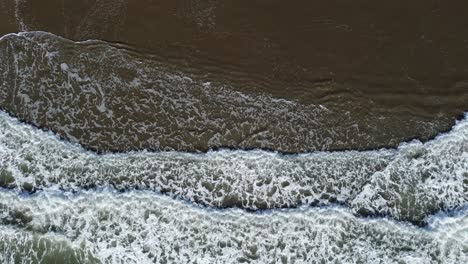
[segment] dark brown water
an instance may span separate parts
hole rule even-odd
[[[81,52],[92,58],[84,62],[94,64],[79,70],[81,74],[104,81],[100,95],[123,108],[147,98],[151,103],[144,109],[133,109],[124,113],[115,105],[111,106],[112,117],[106,117],[97,110],[71,102],[82,102],[80,83],[71,83],[76,89],[67,96],[69,101],[56,102],[49,106],[62,112],[76,125],[92,122],[97,125],[83,129],[65,128],[59,117],[49,114],[49,118],[35,119],[30,114],[32,108],[20,103],[12,106],[5,102],[1,106],[28,121],[53,130],[96,150],[162,149],[203,150],[214,147],[266,148],[289,152],[323,149],[364,149],[395,145],[411,138],[427,139],[450,128],[467,107],[468,91],[468,19],[468,6],[462,1],[453,1],[449,4],[438,1],[392,1],[385,3],[365,1],[235,1],[17,1],[2,0],[0,33],[38,30],[50,32],[75,41],[97,39],[119,44],[125,50],[106,52],[105,42],[98,45],[55,43],[63,63],[72,64]],[[197,94],[192,95],[200,104],[193,111],[202,110],[206,115],[198,121],[194,112],[186,111],[186,101],[168,112],[177,122],[158,114],[163,99],[136,91],[128,93],[126,84],[117,85],[107,78],[113,74],[122,79],[145,79],[147,90],[162,89],[155,82],[164,78],[158,73],[146,71],[144,78],[135,73],[136,65],[122,70],[120,66],[138,62],[145,69],[154,69],[154,60],[164,65],[164,71],[190,78],[194,82],[182,90],[196,93],[208,82],[214,87],[204,102]],[[215,98],[220,86],[250,97],[251,104],[226,97],[224,104]],[[118,117],[156,125],[155,131],[132,129],[134,123],[114,125]],[[47,69],[30,80],[31,74],[6,80],[9,86],[19,81],[37,84]],[[164,79],[166,90],[176,97],[181,96],[180,83]],[[53,96],[53,91],[62,81],[62,77],[54,78],[46,89]],[[296,104],[294,111],[285,105],[269,102],[275,99],[285,99]],[[124,135],[124,142],[106,140],[111,132]],[[108,56],[112,52],[127,54],[124,63]],[[292,117],[274,113],[274,108],[285,109]],[[42,99],[28,93],[32,104]],[[89,137],[106,134],[95,143]],[[47,109],[38,109],[37,114],[43,117]],[[246,108],[256,109],[254,114],[246,114]],[[102,74],[96,73],[95,68],[102,68]],[[5,98],[13,103],[11,94]],[[262,101],[261,105],[253,106],[256,101]]]
[[[374,263],[468,263],[468,112],[454,125],[468,109],[468,5],[463,1],[347,1],[225,0],[155,1],[93,0],[71,1],[0,0],[0,263]],[[82,147],[100,152],[127,152],[97,154]],[[290,155],[265,150],[293,153],[310,152]],[[426,140],[401,143],[414,138]]]

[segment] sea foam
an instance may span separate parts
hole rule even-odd
[[[47,187],[71,191],[100,187],[111,187],[119,190],[142,189],[165,193],[171,196],[212,207],[238,207],[251,210],[292,207],[311,205],[344,204],[360,215],[388,215],[399,220],[408,221],[422,225],[428,215],[443,210],[451,210],[465,206],[467,202],[466,184],[468,177],[468,123],[466,119],[457,123],[451,131],[425,143],[415,141],[403,144],[397,149],[385,149],[374,151],[315,152],[306,154],[288,155],[265,151],[222,150],[205,153],[163,152],[135,152],[115,154],[97,154],[85,150],[78,145],[62,141],[55,135],[22,123],[4,113],[0,113],[0,156],[3,187],[29,192]]]

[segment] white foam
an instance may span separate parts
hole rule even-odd
[[[241,261],[304,263],[318,262],[417,263],[467,263],[468,221],[466,207],[467,203],[466,184],[468,176],[468,122],[466,118],[458,123],[451,131],[423,144],[417,141],[403,144],[396,150],[319,152],[297,155],[286,155],[265,151],[222,150],[196,154],[177,152],[137,152],[97,155],[74,144],[61,141],[57,136],[21,123],[1,111],[0,116],[0,183],[13,190],[0,189],[0,262],[10,262],[17,258],[24,262],[45,261],[55,258],[60,262],[152,263],[157,262],[237,263]],[[38,53],[38,68],[22,68],[15,64],[15,73],[25,78],[13,86],[18,105],[27,105],[33,124],[42,117],[52,118],[72,107],[73,93],[64,92],[57,100],[65,98],[60,108],[44,108],[49,101],[34,101],[30,95],[29,77],[43,69],[53,70],[52,74],[40,78],[42,92],[52,91],[48,85],[66,88],[71,91],[78,86],[80,94],[94,95],[87,106],[105,114],[92,119],[79,119],[80,112],[69,111],[70,117],[85,123],[59,124],[61,133],[74,142],[82,140],[74,137],[73,129],[85,127],[101,128],[100,118],[112,116],[113,129],[122,125],[106,101],[106,94],[96,82],[112,80],[105,88],[112,90],[121,84],[130,90],[145,85],[145,76],[154,72],[158,78],[150,80],[162,85],[160,90],[151,87],[142,91],[161,98],[161,106],[178,110],[190,109],[191,120],[182,115],[175,119],[180,127],[190,127],[192,119],[201,118],[204,123],[217,127],[227,125],[208,113],[206,105],[228,110],[234,103],[241,108],[229,118],[240,118],[239,127],[249,125],[252,119],[268,122],[271,114],[275,120],[300,123],[318,123],[314,117],[333,110],[313,106],[306,108],[295,102],[259,96],[249,96],[229,89],[200,84],[202,96],[196,96],[185,84],[197,82],[184,76],[143,70],[126,81],[115,74],[107,79],[96,79],[83,73],[78,62],[62,62],[57,41],[64,45],[77,45],[46,33],[34,32],[1,37],[2,41],[10,38]],[[343,208],[301,208],[293,210],[277,209],[259,213],[249,213],[236,209],[219,210],[203,208],[187,202],[195,202],[214,207],[235,205],[250,209],[343,203]],[[330,142],[328,135],[319,135],[302,127],[280,126],[285,131],[306,135],[309,141]],[[366,219],[353,216],[356,212],[388,215],[399,220],[428,223],[427,227],[422,228],[382,218]],[[255,126],[252,130],[261,146],[269,146],[263,132]],[[228,134],[214,132],[210,140],[219,143],[235,130],[228,130]],[[427,216],[441,210],[460,210],[454,215]],[[101,58],[125,56],[110,48]],[[151,126],[135,126],[135,135],[156,128]],[[18,192],[35,188],[41,190],[33,196]],[[105,134],[116,143],[122,135]],[[128,111],[147,111],[126,105]],[[179,199],[158,195],[159,190]],[[199,103],[208,98],[215,104]],[[350,124],[353,130],[359,131],[359,125]],[[173,131],[175,140],[180,140],[180,135]],[[127,191],[120,194],[114,188]],[[119,104],[121,99],[117,97],[114,103]],[[28,59],[15,56],[14,60]],[[159,146],[160,137],[153,145]],[[92,59],[83,55],[82,59]]]
[[[452,131],[424,144],[419,142],[405,143],[398,150],[323,152],[295,155],[286,155],[258,150],[252,151],[224,150],[195,154],[179,152],[134,152],[123,154],[109,154],[97,155],[78,146],[61,141],[54,135],[21,123],[2,112],[0,118],[0,158],[3,170],[12,174],[17,189],[24,189],[25,182],[39,188],[49,187],[76,191],[82,188],[111,186],[120,189],[143,189],[165,192],[174,197],[215,207],[236,206],[249,209],[291,207],[303,205],[323,205],[336,202],[346,204],[356,212],[389,215],[400,220],[422,223],[427,215],[440,210],[453,210],[467,205],[464,183],[468,177],[468,165],[467,144],[468,126],[466,120],[459,122]]]
[[[137,191],[122,193],[106,190],[81,192],[77,194],[62,193],[49,190],[32,196],[20,196],[12,192],[0,192],[0,220],[11,222],[10,227],[1,226],[0,231],[0,256],[15,255],[14,247],[27,247],[27,253],[17,257],[25,260],[38,253],[39,249],[33,247],[35,240],[46,239],[52,243],[45,255],[61,253],[54,244],[61,243],[65,251],[78,251],[77,257],[95,258],[106,263],[150,263],[154,262],[185,263],[192,261],[199,263],[238,263],[244,261],[252,261],[256,263],[286,262],[291,263],[311,263],[323,261],[329,262],[354,263],[360,262],[369,263],[383,262],[388,263],[408,262],[415,263],[463,263],[467,261],[467,243],[459,243],[459,236],[467,237],[468,221],[464,210],[459,217],[443,217],[444,222],[427,229],[423,229],[383,219],[368,220],[354,217],[348,210],[341,208],[281,210],[253,214],[237,210],[208,210],[147,192]]]
[[[69,69],[68,65],[65,63],[61,63],[60,66],[63,71],[68,71]]]

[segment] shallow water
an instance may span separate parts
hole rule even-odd
[[[118,108],[106,105],[118,117],[124,118],[119,133],[127,135],[116,144],[90,142],[90,129],[80,131],[70,126],[64,131],[51,122],[65,118],[53,115],[39,123],[63,135],[69,134],[89,146],[100,150],[163,149],[207,150],[212,147],[268,148],[288,152],[328,149],[372,149],[388,146],[396,147],[400,142],[415,138],[425,140],[449,129],[468,107],[468,69],[464,58],[468,55],[468,22],[463,18],[468,15],[465,1],[453,1],[448,5],[438,1],[391,1],[386,3],[364,0],[354,3],[345,0],[284,2],[279,0],[267,1],[224,0],[132,1],[119,0],[59,1],[1,0],[0,34],[22,31],[46,31],[76,41],[97,39],[109,42],[90,45],[71,44],[64,40],[48,41],[60,61],[50,61],[55,65],[50,69],[29,63],[44,55],[46,37],[34,37],[35,44],[20,38],[7,42],[26,53],[16,59],[25,63],[18,69],[31,76],[16,76],[18,84],[35,84],[29,88],[38,91],[38,82],[46,82],[51,91],[46,97],[50,100],[67,77],[65,72],[55,72],[61,63],[66,63],[74,73],[99,83],[103,94],[90,95],[104,98],[117,97],[126,108]],[[80,82],[72,77],[68,86],[75,87],[68,95],[80,103],[61,102],[69,106],[81,107],[84,116],[109,130],[118,131],[94,107],[103,110],[102,99],[91,103],[78,96]],[[131,135],[143,133],[125,123],[127,116],[139,126],[145,126],[143,119],[165,124],[152,128],[158,133],[180,138],[183,144],[164,140],[147,131],[141,138],[131,139]],[[233,103],[237,96],[212,99],[221,87],[263,102],[254,107],[251,102]],[[157,95],[127,90],[135,76],[141,82],[142,90],[161,90],[170,105],[163,105]],[[55,95],[52,108],[58,109],[82,127],[87,126],[76,113],[76,109],[66,109]],[[191,100],[181,102],[174,94],[164,93],[167,89],[175,93],[181,92],[204,102],[201,107]],[[267,98],[284,99],[298,103],[295,108],[273,103]],[[191,94],[207,83],[213,86],[207,94]],[[291,118],[272,113],[272,108],[286,108]],[[162,106],[175,120],[167,120],[157,107]],[[258,111],[260,107],[265,110],[255,116],[247,115],[246,108]],[[167,79],[164,74],[175,75],[186,81]],[[192,109],[207,113],[201,120]],[[7,76],[9,90],[15,77]],[[235,116],[229,114],[229,108],[238,108]],[[119,51],[111,48],[109,43],[125,49]],[[89,83],[88,89],[99,90],[94,83]],[[212,102],[214,106],[206,109],[204,101]],[[323,113],[320,106],[330,109],[331,113]],[[181,121],[193,116],[190,125]],[[32,121],[24,112],[20,117]],[[188,146],[187,141],[195,142],[197,146]],[[33,104],[38,99],[29,94]],[[134,103],[148,108],[133,107]],[[160,119],[148,113],[158,113]],[[282,131],[273,131],[279,125]],[[202,128],[207,134],[200,135]],[[187,83],[187,76],[193,83]]]
[[[468,71],[465,58],[468,53],[468,9],[465,1],[393,1],[385,3],[366,0],[350,1],[210,0],[140,1],[112,0],[60,1],[0,0],[0,263],[468,263]]]
[[[177,262],[190,263],[240,263],[244,262],[273,263],[355,262],[368,263],[380,262],[391,263],[462,263],[467,261],[468,246],[467,235],[468,219],[464,210],[452,216],[438,216],[430,218],[431,224],[423,229],[383,219],[369,219],[356,218],[348,210],[340,208],[283,210],[254,214],[236,210],[208,210],[146,192],[138,191],[119,193],[109,190],[80,192],[76,194],[49,191],[31,196],[19,196],[15,193],[1,191],[0,220],[4,223],[0,229],[0,251],[4,261],[35,262],[52,263],[58,259],[73,263],[121,263]]]
[[[468,124],[466,119],[459,122],[451,131],[423,144],[417,141],[403,144],[395,150],[327,152],[293,155],[287,155],[265,151],[221,150],[195,154],[179,152],[133,152],[125,154],[109,154],[97,155],[78,146],[62,142],[55,136],[19,122],[3,113],[0,117],[0,149],[1,173],[5,179],[2,186],[28,192],[48,187],[78,191],[83,188],[90,188],[111,186],[120,190],[143,189],[166,193],[173,197],[213,207],[239,207],[252,210],[291,207],[306,205],[344,204],[360,215],[387,215],[393,218],[421,225],[425,223],[425,216],[441,210],[452,210],[465,206],[467,201],[468,161]]]
[[[206,151],[213,148],[226,147],[249,149],[254,148],[268,149],[291,153],[318,150],[367,149],[381,147],[395,147],[401,142],[418,135],[425,139],[435,136],[453,117],[443,115],[427,118],[411,113],[391,113],[384,110],[360,112],[347,108],[356,106],[352,101],[336,106],[302,103],[298,101],[272,97],[268,94],[248,94],[240,92],[234,87],[199,79],[195,76],[185,74],[163,63],[157,58],[141,58],[129,51],[100,41],[87,41],[79,44],[43,31],[5,35],[0,41],[1,74],[0,79],[3,88],[0,93],[0,104],[3,109],[34,125],[50,129],[65,138],[100,152],[150,149],[157,150]]]

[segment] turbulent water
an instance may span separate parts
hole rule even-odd
[[[97,155],[70,144],[62,142],[54,136],[18,122],[5,114],[0,114],[0,160],[4,187],[30,191],[52,186],[66,190],[111,186],[120,190],[133,189],[146,189],[158,191],[186,200],[214,207],[228,207],[235,206],[254,210],[258,209],[339,203],[347,205],[360,214],[387,215],[397,219],[422,224],[427,215],[440,210],[449,210],[463,206],[467,201],[466,191],[468,178],[468,122],[464,120],[458,123],[451,132],[426,143],[415,142],[403,144],[396,150],[328,152],[294,155],[286,155],[258,150],[254,151],[226,150],[195,154],[175,152],[112,154]]]
[[[61,140],[55,135],[21,123],[3,112],[0,116],[0,184],[8,189],[0,191],[0,261],[22,263],[63,261],[73,263],[125,262],[130,263],[163,262],[224,263],[252,262],[270,263],[353,262],[418,263],[462,263],[468,261],[468,219],[466,215],[468,172],[468,123],[466,119],[461,121],[448,133],[426,143],[414,142],[402,144],[397,150],[328,152],[294,155],[286,155],[263,151],[222,150],[196,154],[176,152],[109,154],[98,155]],[[298,209],[281,209],[251,213],[237,209],[208,209],[212,207],[238,206],[249,209],[322,205],[340,203],[342,207],[317,209],[302,207]],[[381,218],[363,219],[362,215],[386,215],[397,220],[423,224],[422,228]],[[455,212],[449,215],[430,216],[439,210]],[[167,193],[180,199],[174,200],[158,192]]]
[[[74,42],[43,31],[4,35],[0,40],[0,191],[0,263],[468,263],[468,113],[448,131],[433,138],[437,131],[452,119],[446,115],[426,117],[412,112],[364,111],[353,101],[332,105],[313,104],[257,92],[245,93],[236,87],[178,70],[177,65],[164,64],[159,57],[132,50],[129,46],[98,41]],[[418,135],[424,140],[406,141]]]
[[[422,229],[382,219],[369,220],[357,218],[343,208],[283,210],[254,214],[236,210],[215,211],[196,207],[143,191],[120,193],[104,190],[67,194],[50,191],[29,196],[19,196],[15,193],[1,192],[0,260],[7,262],[29,263],[41,261],[73,263],[147,263],[151,262],[164,263],[348,263],[466,263],[468,254],[468,219],[464,210],[452,216],[431,217],[428,228]]]

